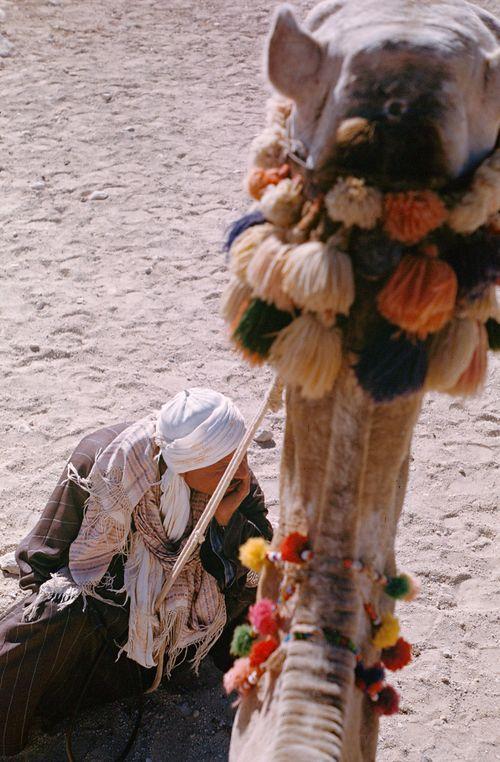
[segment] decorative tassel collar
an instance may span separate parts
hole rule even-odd
[[[486,302],[485,296],[500,279],[500,148],[493,152],[478,168],[465,188],[450,187],[439,191],[422,189],[384,192],[359,177],[338,176],[328,191],[321,194],[289,134],[291,103],[278,98],[268,104],[267,127],[252,143],[247,189],[257,205],[230,228],[226,245],[233,275],[223,308],[234,343],[248,361],[255,364],[270,362],[286,383],[298,387],[305,398],[320,398],[332,389],[344,355],[354,349],[347,346],[343,321],[350,315],[360,283],[372,291],[377,312],[372,323],[379,326],[356,350],[354,365],[359,384],[375,402],[388,402],[397,397],[429,388],[455,394],[473,394],[481,387],[485,374],[487,345],[480,330],[468,330],[455,335],[469,342],[466,351],[456,343],[441,341],[440,337],[458,319],[486,325],[491,350],[498,347],[499,309],[495,297]],[[453,383],[445,369],[452,366],[468,379],[462,384]],[[479,299],[483,309],[475,308]]]

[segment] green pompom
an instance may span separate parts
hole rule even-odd
[[[237,657],[243,657],[248,655],[252,646],[255,636],[251,627],[247,624],[242,624],[235,628],[230,648],[230,653]]]
[[[385,593],[389,596],[395,599],[400,599],[405,597],[410,591],[410,581],[407,575],[403,574],[390,578],[384,588]]]
[[[489,319],[485,325],[487,331],[488,337],[489,348],[494,351],[500,351],[500,323],[493,319]]]
[[[271,347],[279,332],[291,323],[293,319],[293,314],[279,310],[273,305],[258,299],[254,299],[250,303],[232,337],[249,351],[258,355],[263,358],[267,358]]]

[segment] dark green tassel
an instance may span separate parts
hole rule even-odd
[[[258,299],[254,299],[250,303],[233,335],[233,339],[245,349],[266,359],[271,347],[279,332],[289,325],[293,319],[293,314],[279,310],[273,305]]]
[[[487,331],[488,337],[489,348],[494,351],[500,351],[500,323],[493,319],[489,319],[485,325]]]

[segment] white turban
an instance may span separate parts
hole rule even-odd
[[[180,475],[192,470],[204,468],[214,464],[234,451],[242,440],[245,433],[245,424],[242,415],[231,400],[218,392],[202,388],[194,388],[180,392],[162,407],[157,418],[155,439],[167,468],[161,480],[162,494],[160,507],[164,526],[167,536],[175,542],[182,537],[190,517],[190,490],[184,479]]]

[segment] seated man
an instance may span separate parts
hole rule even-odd
[[[188,562],[158,610],[154,603],[193,527],[222,476],[245,431],[243,417],[231,401],[220,393],[198,388],[178,393],[156,414],[134,423],[105,428],[81,440],[36,526],[21,543],[16,554],[21,573],[21,588],[33,591],[30,599],[13,607],[0,621],[0,755],[13,755],[25,746],[32,718],[36,713],[49,720],[69,714],[75,705],[87,706],[137,693],[152,685],[158,663],[164,663],[163,676],[169,676],[176,662],[187,653],[196,668],[217,640],[227,643],[233,623],[243,616],[256,591],[246,585],[247,570],[238,563],[238,547],[251,536],[272,537],[262,492],[244,459],[216,512],[199,552]]]

